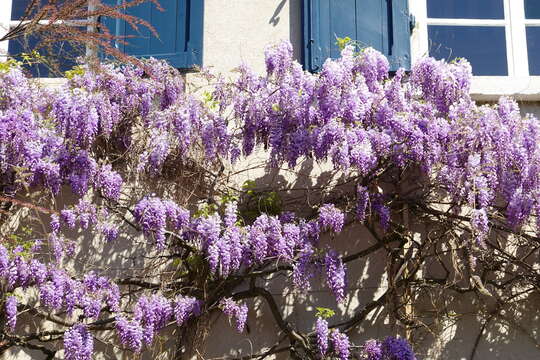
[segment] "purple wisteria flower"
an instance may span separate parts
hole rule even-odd
[[[350,344],[349,339],[347,335],[338,331],[334,329],[330,334],[330,340],[333,349],[337,357],[341,360],[348,360],[350,356]]]
[[[346,278],[346,268],[341,259],[335,251],[331,250],[327,252],[327,253],[324,259],[324,264],[326,271],[326,277],[327,283],[335,297],[338,302],[344,301],[345,297],[346,285],[347,287]]]
[[[382,345],[379,341],[372,339],[367,341],[366,341],[363,348],[363,355],[365,359],[370,360],[382,360],[383,358],[383,354]]]
[[[221,301],[220,305],[224,314],[226,314],[230,318],[234,318],[236,322],[236,328],[239,333],[243,332],[245,325],[247,321],[248,309],[246,304],[239,304],[230,298],[225,298]]]
[[[15,331],[16,324],[17,320],[17,309],[18,301],[16,297],[12,295],[6,298],[5,303],[5,307],[6,323],[8,328],[11,332]]]
[[[76,324],[64,333],[64,340],[65,360],[91,360],[94,346],[94,341],[92,336],[85,325],[81,324]]]
[[[405,339],[394,337],[388,337],[382,342],[383,357],[384,359],[393,360],[416,360],[416,357],[409,343]]]
[[[320,355],[323,357],[326,355],[328,348],[328,343],[329,333],[328,322],[324,319],[318,318],[316,322],[315,328],[316,336],[317,347]]]
[[[321,228],[325,229],[329,229],[336,233],[338,233],[342,230],[344,222],[344,214],[332,204],[324,204],[319,210],[319,224]]]

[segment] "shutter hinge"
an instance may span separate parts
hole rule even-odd
[[[410,31],[412,32],[416,25],[416,19],[414,15],[413,14],[409,14],[409,21]]]

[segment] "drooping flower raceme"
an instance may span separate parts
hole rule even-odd
[[[318,318],[316,322],[315,328],[317,345],[320,356],[325,356],[328,349],[328,339],[329,335],[328,322],[324,319]]]
[[[334,329],[330,334],[330,341],[332,345],[333,349],[337,356],[341,360],[348,360],[350,356],[350,343],[349,339],[347,335],[338,331]]]
[[[231,299],[230,298],[226,298],[222,300],[221,305],[222,311],[228,316],[235,319],[236,324],[236,328],[239,333],[243,332],[247,319],[248,309],[246,304],[239,304]]]
[[[5,305],[5,312],[7,320],[7,325],[9,329],[13,332],[15,330],[17,319],[17,306],[18,302],[16,297],[12,295],[6,298]]]
[[[416,357],[410,345],[406,340],[402,338],[392,337],[388,337],[382,342],[383,359],[394,360],[416,360]]]
[[[64,340],[65,360],[90,360],[92,357],[94,342],[92,335],[84,324],[76,324],[64,333]]]

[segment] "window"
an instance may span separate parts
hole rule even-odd
[[[529,71],[529,75],[540,76],[540,2],[537,0],[525,0],[525,16],[526,36]]]
[[[471,62],[474,76],[502,76],[514,78],[540,74],[540,1],[534,0],[412,0],[418,3],[418,17],[420,25],[418,30],[425,33],[420,37],[424,43],[420,46],[424,53],[439,59],[450,61],[456,58],[465,57]]]
[[[126,9],[130,14],[143,19],[152,24],[158,34],[158,38],[148,29],[141,25],[137,32],[126,22],[116,19],[100,19],[112,33],[125,38],[128,44],[116,43],[116,47],[127,54],[139,57],[153,57],[166,60],[173,66],[178,68],[189,69],[202,64],[203,16],[204,0],[159,0],[164,11],[160,11],[153,3],[148,2]],[[0,33],[18,24],[31,0],[0,0]],[[74,49],[69,42],[54,44],[52,52],[60,61],[59,68],[64,71],[72,67],[75,63],[75,54],[84,53],[85,49]],[[0,43],[0,53],[16,55],[29,51],[38,40],[34,37],[22,38]],[[51,75],[45,65],[33,65],[28,68],[34,76],[43,77]],[[104,3],[111,6],[120,5],[123,0],[100,0]]]
[[[391,70],[396,71],[399,67],[410,68],[410,20],[407,0],[303,0],[303,29],[304,33],[303,56],[304,68],[310,71],[319,71],[327,58],[339,58],[339,49],[336,43],[336,38],[350,37],[360,46],[370,46],[384,53],[390,61]]]
[[[0,5],[0,33],[9,31],[9,29],[19,25],[31,0],[9,0]],[[73,67],[76,63],[76,58],[78,54],[84,53],[84,49],[75,49],[72,44],[65,42],[58,42],[40,50],[40,54],[47,53],[53,55],[57,62],[57,66],[60,71],[65,71]],[[27,53],[34,49],[39,41],[39,36],[31,36],[25,37],[21,36],[15,40],[0,42],[0,54],[4,55],[9,54],[20,60],[22,53]],[[53,75],[50,71],[50,67],[43,64],[32,61],[24,66],[36,77],[49,77]],[[48,19],[42,19],[40,23],[48,23]],[[74,26],[81,24],[71,24]],[[2,60],[6,58],[3,55]]]

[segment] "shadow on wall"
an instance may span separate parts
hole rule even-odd
[[[294,58],[301,63],[302,51],[302,1],[300,0],[281,0],[274,11],[268,22],[271,25],[275,27],[280,23],[283,10],[287,1],[289,1],[289,39],[292,44],[298,44],[299,46],[293,46]]]

